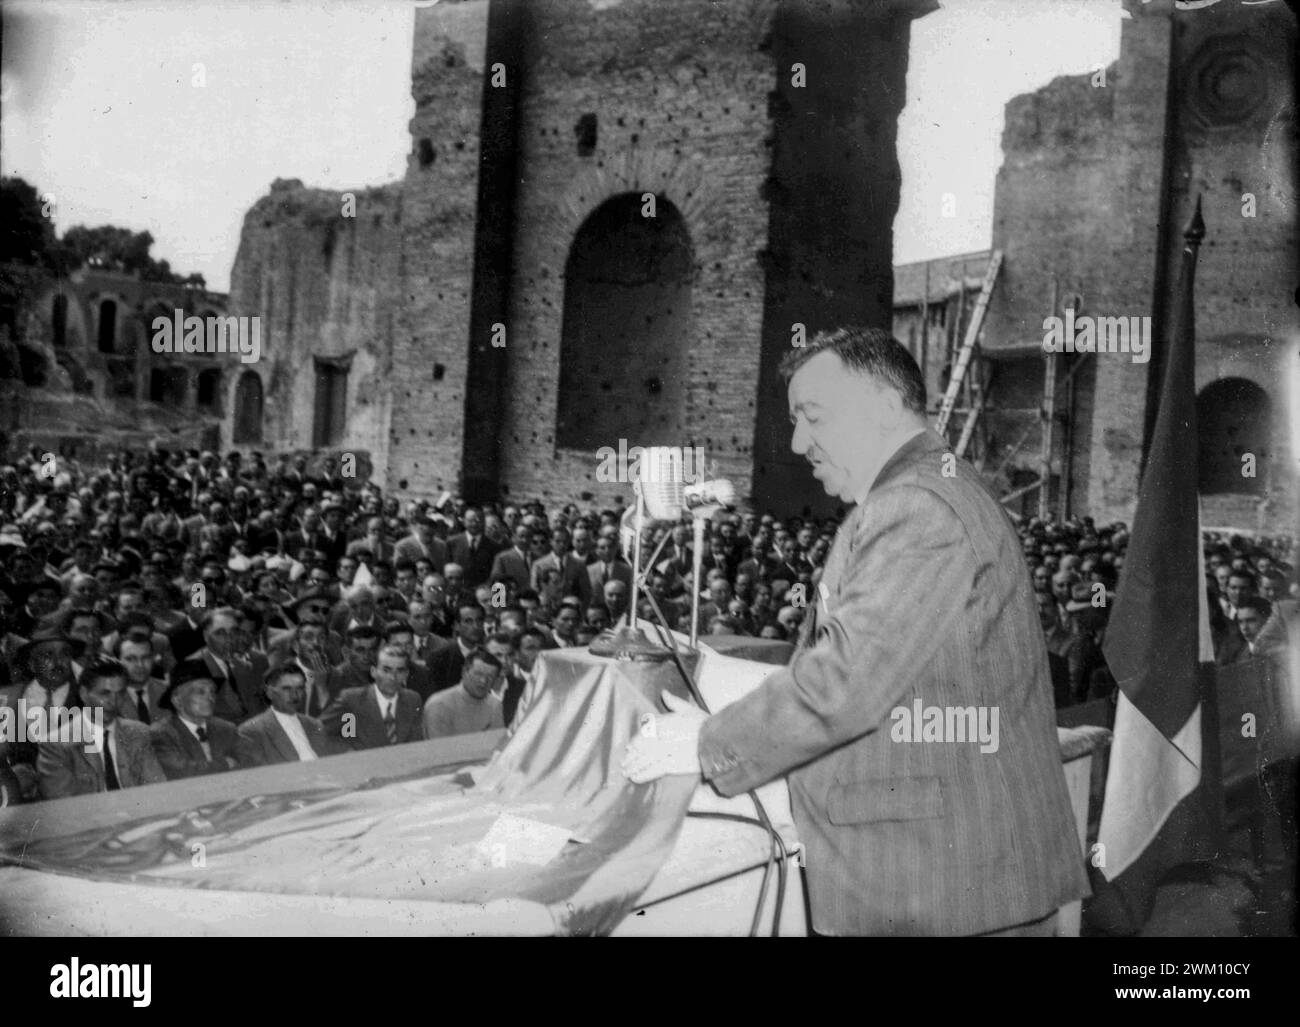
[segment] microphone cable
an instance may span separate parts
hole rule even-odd
[[[751,925],[750,936],[757,938],[774,863],[778,879],[771,937],[779,937],[780,925],[787,882],[788,861],[793,854],[785,845],[755,790],[751,789],[746,793],[755,806],[756,819],[733,813],[688,812],[687,817],[736,821],[758,826],[767,833],[769,841],[769,856],[764,868],[760,891]],[[707,714],[712,713],[691,674],[682,662],[672,632],[667,632],[666,646],[677,670],[697,705]],[[648,590],[645,594],[661,624],[654,626],[663,638],[667,621],[654,597]]]

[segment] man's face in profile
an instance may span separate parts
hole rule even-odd
[[[836,353],[828,351],[816,354],[798,369],[789,382],[788,397],[791,420],[794,427],[791,448],[796,455],[804,456],[812,465],[814,475],[829,495],[853,502],[868,488],[874,474],[888,457],[882,414],[882,389],[869,377],[847,368]]]

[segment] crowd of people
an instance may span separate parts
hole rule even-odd
[[[400,501],[372,484],[344,478],[337,459],[309,472],[306,458],[282,456],[272,468],[259,453],[125,452],[92,469],[35,450],[0,470],[0,707],[82,711],[96,744],[14,733],[15,715],[0,724],[0,803],[59,797],[510,726],[543,650],[586,645],[629,614],[633,576],[623,507],[547,509],[542,502]],[[697,589],[699,632],[795,642],[835,536],[837,520],[721,512],[709,522],[699,582],[693,574],[692,524],[656,525],[642,539],[648,566],[637,614],[687,632]],[[1115,690],[1101,648],[1129,540],[1125,524],[1098,527],[1084,517],[1057,523],[1027,518],[1018,527],[1049,653],[1057,706],[1108,698]],[[1265,655],[1275,606],[1298,595],[1290,539],[1206,537],[1207,599],[1220,663]]]

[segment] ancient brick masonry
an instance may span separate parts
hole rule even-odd
[[[267,310],[282,349],[266,384],[270,445],[301,445],[319,414],[306,385],[314,359],[354,356],[347,383],[348,422],[339,445],[369,448],[386,485],[424,495],[445,488],[569,501],[589,492],[606,502],[628,488],[595,481],[599,445],[701,445],[718,470],[763,505],[821,503],[820,490],[791,456],[784,390],[775,369],[798,322],[812,331],[846,322],[889,325],[892,233],[899,183],[893,136],[904,93],[909,20],[934,8],[933,0],[851,3],[846,0],[620,0],[466,0],[417,10],[412,73],[411,153],[404,181],[367,195],[379,219],[370,230],[340,223],[334,234],[368,261],[345,269],[309,254],[325,251],[324,222],[286,209],[285,243],[270,208],[248,219],[232,288],[232,308]],[[662,230],[650,233],[628,220],[653,195]],[[300,306],[328,301],[354,312],[303,321]],[[313,194],[308,206],[323,217],[338,196]],[[391,405],[362,383],[383,378]],[[306,277],[333,279],[328,295]],[[291,206],[290,188],[281,183],[278,203]]]

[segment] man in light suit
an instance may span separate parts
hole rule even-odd
[[[623,769],[637,783],[669,773],[701,774],[729,797],[787,773],[796,826],[804,846],[813,929],[819,933],[907,935],[1051,934],[1057,908],[1088,893],[1086,877],[1060,759],[1045,645],[1016,535],[1006,515],[969,465],[951,457],[945,442],[926,425],[924,385],[912,356],[883,330],[841,330],[820,335],[787,359],[794,453],[807,457],[827,493],[857,504],[840,528],[793,660],[748,695],[710,717],[672,696],[664,699],[672,712],[630,744]],[[941,731],[923,733],[907,721],[925,707],[942,711]]]
[[[151,748],[149,728],[117,715],[127,678],[127,670],[121,662],[111,657],[99,656],[87,664],[79,679],[81,710],[89,730],[80,741],[51,739],[40,742],[36,756],[40,798],[49,799],[114,790],[161,782],[167,779]],[[95,721],[101,718],[102,731],[95,731]]]
[[[540,592],[542,575],[548,570],[557,570],[560,575],[560,596],[577,596],[585,606],[592,599],[592,586],[585,561],[574,554],[570,548],[571,543],[569,531],[561,526],[553,529],[550,536],[551,552],[535,561],[532,566],[531,587]]]
[[[237,758],[241,768],[288,762],[314,760],[343,750],[328,737],[320,721],[301,712],[306,700],[305,676],[296,665],[286,664],[266,671],[266,694],[271,708],[240,725],[238,729]]]
[[[367,687],[343,689],[321,718],[328,736],[350,749],[359,750],[417,741],[423,739],[422,703],[418,694],[405,686],[409,669],[409,656],[404,648],[389,644],[380,649],[376,665],[372,670],[373,684]]]
[[[631,590],[633,571],[631,566],[618,555],[615,540],[607,536],[600,536],[596,542],[596,560],[587,566],[593,601],[598,603],[603,596],[605,584],[614,580],[622,582],[629,591]]]
[[[514,530],[512,546],[502,550],[495,555],[489,574],[488,581],[509,580],[514,582],[517,592],[530,587],[532,555],[530,551],[531,529],[520,523]]]
[[[428,559],[435,570],[440,571],[449,559],[447,543],[437,537],[434,533],[433,521],[424,513],[419,513],[413,518],[410,535],[400,540],[395,546],[392,559],[406,559],[414,563],[420,559]]]

